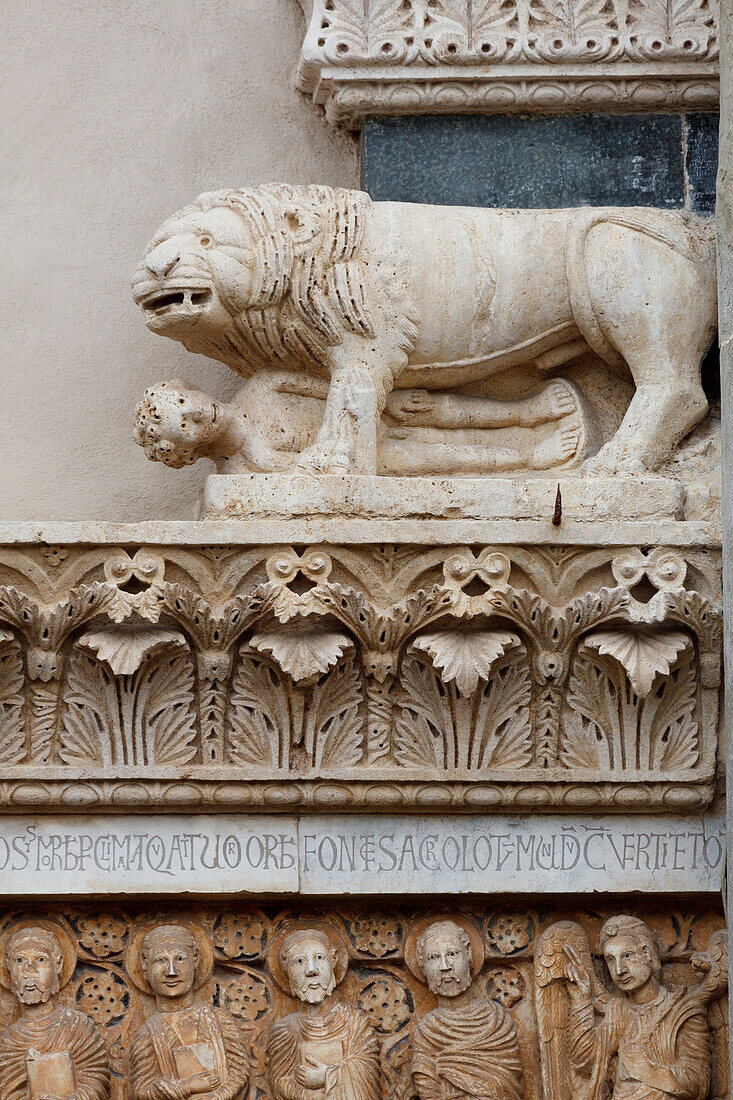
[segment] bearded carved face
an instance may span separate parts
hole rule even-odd
[[[288,977],[293,995],[305,1002],[312,1004],[320,1003],[333,992],[336,984],[335,971],[335,952],[320,939],[303,934],[288,950],[283,959],[283,963]]]
[[[470,949],[465,942],[465,934],[462,929],[450,922],[440,922],[428,928],[421,938],[420,953],[420,962],[430,989],[436,995],[448,997],[456,996],[468,989],[472,981]]]
[[[223,205],[206,210],[182,211],[167,221],[148,245],[145,256],[133,279],[133,297],[142,310],[148,327],[154,332],[180,340],[191,350],[211,354],[210,341],[219,338],[231,325],[231,317],[249,307],[256,297],[254,243],[241,214]]]
[[[59,991],[63,957],[55,938],[50,935],[26,935],[22,933],[11,938],[6,954],[6,963],[13,990],[21,1004],[34,1005],[48,1002]]]
[[[630,993],[644,987],[652,978],[654,970],[649,948],[633,936],[620,934],[606,941],[603,951],[611,977],[617,987],[624,993]]]

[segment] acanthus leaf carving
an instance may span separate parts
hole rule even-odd
[[[641,630],[629,630],[616,629],[593,632],[584,638],[584,645],[597,650],[601,655],[608,655],[624,668],[635,693],[644,699],[649,695],[658,674],[667,675],[673,663],[690,643],[689,635],[680,631],[653,633]]]
[[[422,650],[430,656],[435,667],[439,670],[444,684],[454,681],[462,695],[470,695],[475,691],[480,680],[487,680],[495,661],[511,649],[521,644],[518,635],[505,631],[486,631],[446,630],[419,635],[412,643],[412,648]]]
[[[21,763],[26,755],[26,738],[23,708],[24,704],[24,682],[22,654],[12,631],[0,629],[0,765],[9,765]]]
[[[163,649],[185,647],[186,641],[181,632],[166,630],[157,630],[146,628],[135,628],[123,631],[114,629],[91,631],[78,638],[76,644],[93,652],[99,660],[106,662],[114,675],[131,675],[138,671],[144,661]]]
[[[353,642],[346,634],[331,630],[313,628],[296,631],[253,634],[248,641],[251,647],[270,656],[296,683],[311,683],[338,663],[348,649],[353,648]]]

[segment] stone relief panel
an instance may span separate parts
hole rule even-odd
[[[631,111],[663,106],[717,106],[718,4],[713,0],[684,3],[679,0],[597,0],[587,3],[546,0],[397,0],[376,3],[371,0],[300,0],[309,21],[299,69],[300,88],[325,105],[330,120],[356,129],[368,114],[409,114],[485,109],[500,111],[623,108]]]
[[[6,806],[167,804],[328,807],[429,806],[433,799],[458,807],[555,804],[693,808],[709,803],[714,789],[720,678],[720,595],[717,551],[623,548],[209,547],[125,548],[5,548],[0,558],[0,704],[5,722],[0,781]]]
[[[191,1096],[272,1098],[331,1093],[390,1099],[439,1095],[476,1096],[492,1081],[513,1097],[538,1100],[634,1087],[675,1080],[699,1100],[729,1096],[727,1061],[727,950],[722,913],[704,906],[634,905],[622,917],[615,902],[517,909],[474,905],[457,910],[422,911],[395,902],[387,909],[354,901],[315,908],[274,903],[122,908],[82,906],[34,915],[6,910],[0,918],[4,955],[13,936],[25,977],[23,997],[41,1000],[45,969],[58,990],[47,997],[51,1015],[34,1016],[20,1001],[7,969],[0,1001],[0,1048],[11,1054],[0,1068],[0,1097],[80,1095],[91,1100]],[[46,1074],[40,1093],[22,1091],[37,1074]],[[64,1073],[76,1081],[76,1092],[64,1088]],[[54,944],[61,944],[61,962],[56,970]]]
[[[135,434],[149,457],[179,467],[208,456],[223,474],[370,475],[441,478],[523,475],[530,478],[560,471],[602,477],[662,472],[673,481],[685,479],[679,446],[704,418],[709,406],[700,381],[701,362],[714,337],[717,313],[714,235],[710,225],[694,215],[648,209],[503,210],[373,202],[365,192],[274,184],[208,193],[171,217],[154,236],[133,278],[133,294],[149,329],[224,364],[248,380],[230,404],[219,402],[179,379],[150,388],[135,412]],[[243,479],[240,515],[253,514],[252,486]],[[385,502],[377,496],[371,514],[384,515]],[[683,298],[689,303],[683,317],[671,305]],[[606,494],[598,491],[594,511],[602,513]],[[719,472],[708,454],[710,484]]]

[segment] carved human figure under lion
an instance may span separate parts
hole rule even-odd
[[[256,372],[283,369],[329,380],[323,415],[316,437],[300,454],[298,469],[318,473],[377,473],[376,429],[394,387],[456,392],[528,363],[541,377],[591,349],[612,369],[637,387],[617,433],[584,468],[595,473],[657,469],[705,414],[708,404],[700,382],[701,361],[713,339],[717,315],[714,231],[695,215],[649,209],[502,210],[375,202],[359,191],[273,185],[205,194],[170,218],[153,238],[133,279],[133,293],[151,331],[181,341],[187,349],[217,359],[248,379]]]
[[[475,932],[452,920],[438,920],[428,925],[416,940],[412,965],[424,979],[438,1000],[438,1007],[423,1017],[413,1031],[412,1079],[415,1091],[420,1100],[485,1100],[496,1096],[506,1100],[523,1100],[522,1068],[514,1022],[502,1005],[478,995],[472,987],[474,975],[480,970],[483,960],[483,947]]]
[[[593,426],[577,388],[558,378],[533,395],[513,402],[459,394],[434,394],[422,389],[389,394],[376,441],[377,473],[392,476],[478,474],[524,470],[560,469],[576,463],[586,454],[593,438]],[[149,458],[178,469],[205,456],[215,461],[219,473],[274,472],[296,468],[302,452],[314,443],[322,423],[328,386],[325,380],[289,371],[265,371],[248,381],[229,404],[217,401],[180,379],[149,387],[135,412],[135,437]]]
[[[49,924],[22,923],[6,930],[0,941],[0,982],[13,993],[20,1003],[21,1017],[0,1035],[0,1100],[105,1100],[109,1093],[110,1071],[108,1056],[99,1029],[87,1016],[58,1001],[59,991],[72,977],[77,961],[76,951],[70,938],[60,926],[55,928]]]
[[[283,937],[271,957],[271,967],[278,983],[301,1002],[300,1009],[275,1022],[270,1030],[266,1054],[268,1077],[273,1096],[279,1100],[376,1100],[381,1098],[380,1081],[379,1042],[366,1014],[352,1006],[335,1000],[333,991],[346,974],[347,958],[344,946],[336,941],[335,934],[321,928],[300,928]]]
[[[573,922],[562,922],[549,928],[540,939],[536,955],[538,1019],[546,1094],[554,1100],[570,1100],[580,1087],[589,1100],[602,1100],[610,1080],[613,1084],[613,1100],[706,1100],[711,1084],[711,1044],[707,1010],[710,1003],[724,991],[727,966],[716,941],[708,955],[697,955],[696,966],[705,975],[697,988],[670,988],[663,983],[660,951],[653,933],[640,918],[623,915],[608,919],[600,930],[599,945],[618,995],[611,996],[602,988],[594,971],[585,932]],[[556,994],[563,984],[570,998],[567,1004]]]
[[[245,1048],[236,1020],[224,1009],[194,1002],[194,992],[209,976],[213,960],[212,950],[204,931],[192,923],[187,925],[163,925],[141,930],[131,939],[126,958],[128,973],[139,989],[154,993],[157,1011],[149,1017],[135,1035],[130,1055],[130,1080],[133,1100],[184,1100],[194,1096],[203,1100],[233,1100],[244,1095],[248,1083],[249,1067]]]

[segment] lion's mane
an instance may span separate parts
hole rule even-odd
[[[327,349],[340,343],[347,331],[369,338],[374,337],[374,326],[366,298],[360,252],[364,231],[365,212],[372,202],[366,193],[323,186],[294,186],[276,184],[250,189],[235,189],[204,194],[181,214],[223,206],[238,212],[256,240],[254,277],[257,289],[247,309],[230,314],[237,332],[226,333],[253,370],[281,365],[322,363]]]

